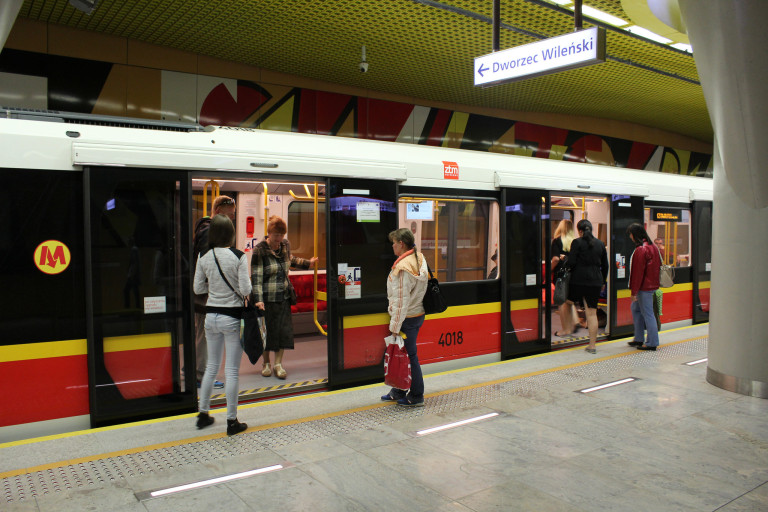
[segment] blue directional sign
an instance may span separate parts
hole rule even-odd
[[[483,87],[525,79],[589,65],[605,61],[605,29],[597,27],[590,28],[493,53],[475,58],[474,67],[474,85]]]

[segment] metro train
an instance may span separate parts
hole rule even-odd
[[[244,358],[240,379],[242,401],[321,388],[332,389],[383,380],[382,360],[388,323],[385,281],[394,258],[387,233],[399,227],[409,228],[437,277],[450,308],[426,319],[418,339],[418,352],[426,374],[549,351],[586,343],[586,328],[566,337],[556,336],[560,320],[553,306],[550,245],[555,226],[561,219],[589,219],[608,248],[611,271],[603,300],[600,341],[632,334],[627,268],[633,247],[625,232],[631,222],[644,222],[669,264],[675,265],[675,286],[664,289],[662,319],[665,328],[708,321],[712,202],[712,179],[536,158],[389,142],[231,127],[207,127],[78,115],[6,111],[0,121],[0,173],[5,227],[0,235],[0,270],[4,286],[0,375],[6,406],[0,418],[0,442],[197,411],[192,285],[194,221],[210,213],[210,201],[222,193],[236,200],[237,247],[247,253],[264,235],[267,217],[276,214],[285,218],[294,255],[320,258],[315,269],[290,273],[300,298],[293,314],[297,349],[285,355],[286,381],[265,377]]]

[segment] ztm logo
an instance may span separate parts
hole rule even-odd
[[[48,240],[38,245],[34,253],[34,260],[35,264],[39,270],[47,274],[57,274],[62,272],[68,267],[71,258],[71,254],[67,246],[60,241],[52,240]]]
[[[459,165],[455,162],[443,161],[444,167],[444,179],[459,179]]]

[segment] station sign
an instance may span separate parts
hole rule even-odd
[[[590,28],[508,49],[475,58],[474,65],[474,85],[484,87],[526,79],[585,66],[605,62],[606,37],[604,28],[593,27]]]

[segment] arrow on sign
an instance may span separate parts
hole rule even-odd
[[[487,71],[491,69],[488,67],[483,68],[483,64],[481,61],[481,65],[479,69],[477,70],[481,77],[484,77],[484,71]]]

